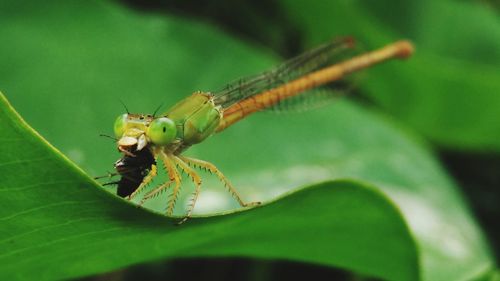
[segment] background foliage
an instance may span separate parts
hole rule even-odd
[[[171,104],[194,91],[216,89],[236,78],[264,70],[280,60],[278,52],[287,56],[339,35],[352,34],[366,51],[401,38],[413,39],[418,51],[410,61],[386,63],[363,74],[352,97],[310,113],[281,115],[259,114],[191,149],[188,154],[217,163],[248,199],[275,202],[252,211],[197,219],[180,228],[173,228],[169,220],[134,208],[102,191],[90,178],[45,143],[23,122],[4,99],[0,112],[0,125],[3,138],[0,150],[0,189],[4,207],[0,210],[2,261],[0,276],[18,279],[54,279],[83,276],[160,258],[242,256],[265,259],[288,259],[336,267],[358,274],[386,279],[462,280],[491,277],[495,269],[494,254],[472,215],[456,181],[472,182],[479,190],[472,194],[473,204],[484,205],[481,218],[487,222],[489,212],[498,212],[497,201],[487,193],[498,181],[499,117],[498,74],[500,34],[496,11],[483,3],[447,1],[393,2],[342,1],[330,2],[282,1],[260,3],[230,2],[206,5],[186,2],[109,2],[87,1],[59,2],[1,1],[0,6],[0,88],[27,123],[92,177],[110,169],[117,156],[113,143],[99,138],[98,133],[110,133],[114,117],[123,111],[119,98],[134,112],[150,112],[161,103]],[[215,180],[208,177],[197,212],[205,214],[237,207]],[[475,178],[450,178],[435,153],[445,151],[445,163],[460,170],[454,159],[470,158],[491,173]],[[154,210],[161,210],[164,197],[147,205]],[[301,190],[279,200],[278,196],[303,186]],[[495,237],[495,226],[483,225]],[[259,266],[253,276],[266,276]],[[272,266],[264,269],[271,279]]]

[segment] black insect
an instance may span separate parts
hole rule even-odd
[[[150,171],[153,165],[157,164],[150,150],[146,147],[139,151],[133,151],[130,153],[136,156],[126,155],[126,154],[121,158],[115,162],[114,166],[118,175],[122,176],[118,181],[110,182],[103,185],[110,185],[117,184],[117,195],[123,197],[131,195],[139,186]]]

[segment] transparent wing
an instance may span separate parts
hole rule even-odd
[[[352,87],[346,83],[336,83],[330,87],[323,87],[317,88],[307,91],[307,94],[294,96],[283,100],[272,106],[268,108],[264,109],[264,111],[269,111],[275,113],[295,113],[307,111],[319,108],[330,104],[338,98],[344,95],[350,91]]]
[[[342,54],[347,50],[354,46],[353,38],[348,37],[344,37],[335,39],[318,47],[289,60],[274,68],[258,75],[237,80],[231,83],[221,90],[213,93],[215,95],[214,102],[224,108],[228,107],[239,101],[260,93],[277,87],[290,81],[297,79],[297,78],[340,60],[343,58]]]

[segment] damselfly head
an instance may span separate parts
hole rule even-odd
[[[146,133],[150,124],[153,120],[152,115],[134,114],[127,113],[119,116],[116,120],[114,124],[114,132],[117,139],[118,149],[123,152],[127,154],[131,151],[131,147],[136,147],[136,150],[142,150],[147,144],[147,140]]]
[[[140,151],[150,143],[156,145],[168,145],[174,140],[177,134],[177,129],[175,124],[171,119],[164,117],[158,117],[156,118],[151,115],[137,114],[126,113],[119,116],[114,123],[114,132],[117,139],[118,149],[128,155],[133,156],[132,149],[130,148],[134,147],[136,151]]]

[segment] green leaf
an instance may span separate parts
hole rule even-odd
[[[2,174],[0,189],[3,207],[0,211],[1,232],[0,243],[3,250],[0,256],[2,280],[47,280],[76,277],[148,260],[165,257],[246,255],[263,258],[283,258],[341,267],[372,276],[397,280],[418,280],[418,260],[416,246],[403,219],[395,206],[383,195],[373,188],[353,181],[327,182],[303,188],[256,209],[196,219],[181,227],[175,227],[172,220],[137,209],[106,193],[81,170],[27,126],[0,94],[0,128],[7,137],[2,139],[0,170]],[[381,243],[387,236],[396,238]],[[26,145],[12,148],[15,143]]]
[[[297,25],[302,26],[307,42],[320,42],[328,39],[334,34],[350,34],[358,38],[361,46],[369,49],[399,38],[411,39],[415,43],[417,52],[408,64],[403,67],[388,65],[374,69],[369,77],[362,81],[360,88],[385,110],[404,121],[437,144],[447,148],[480,151],[500,151],[500,97],[497,93],[500,86],[500,26],[495,11],[477,2],[457,1],[313,1],[298,1],[282,1],[284,8]]]
[[[407,280],[421,277],[426,280],[447,280],[466,279],[491,270],[494,263],[484,239],[455,184],[447,176],[424,144],[386,117],[374,115],[344,99],[324,109],[294,115],[256,114],[188,151],[189,155],[213,162],[229,177],[245,199],[269,201],[291,190],[322,181],[328,182],[308,188],[263,207],[239,213],[193,220],[178,228],[171,227],[171,221],[128,205],[96,187],[89,178],[33,135],[4,102],[0,122],[3,144],[0,149],[0,184],[3,207],[0,211],[1,247],[5,252],[0,273],[16,279],[54,279],[80,276],[159,258],[201,255],[245,255],[264,258],[285,258],[331,265],[382,278]],[[111,134],[113,121],[123,110],[120,99],[134,112],[151,112],[162,102],[169,106],[194,91],[215,89],[240,76],[264,70],[278,61],[258,49],[229,38],[209,26],[173,17],[163,18],[134,13],[112,3],[92,1],[50,2],[13,1],[0,3],[0,73],[2,89],[29,124],[92,176],[104,174],[119,156],[114,143],[98,137],[99,132]],[[204,173],[204,188],[196,209],[203,214],[237,207],[216,179]],[[147,205],[156,210],[164,209],[166,197],[162,196]],[[404,70],[407,62],[390,62],[387,66]],[[396,204],[404,217],[404,222],[391,205]],[[186,180],[184,190],[189,193],[192,187]],[[354,180],[330,182],[344,177]]]

